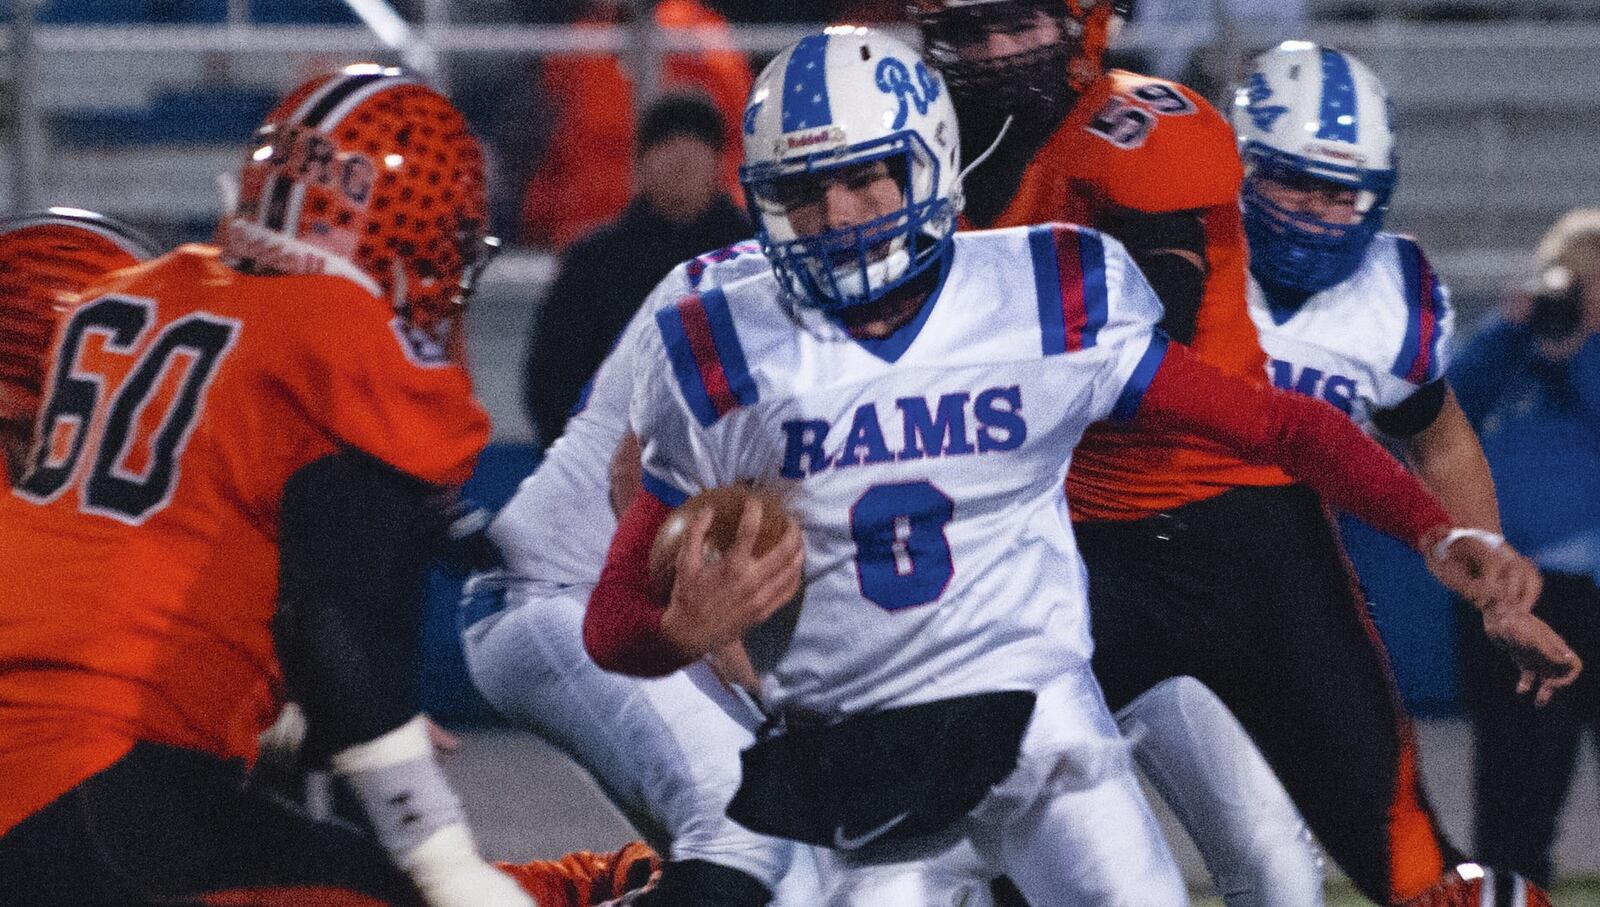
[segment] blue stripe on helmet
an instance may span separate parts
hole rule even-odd
[[[781,103],[783,133],[831,125],[833,121],[826,80],[826,56],[828,45],[828,35],[811,35],[803,39],[795,46],[785,70]]]
[[[1324,47],[1321,51],[1322,69],[1322,84],[1320,124],[1316,137],[1320,139],[1353,143],[1357,143],[1357,100],[1354,82],[1348,61],[1342,53]]]

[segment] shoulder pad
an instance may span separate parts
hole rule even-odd
[[[1437,275],[1417,241],[1410,236],[1391,235],[1395,243],[1407,315],[1406,332],[1398,355],[1390,370],[1393,375],[1419,386],[1439,378],[1443,369],[1441,345],[1449,312],[1447,296]]]
[[[1104,197],[1115,205],[1145,211],[1186,210],[1236,204],[1243,173],[1232,128],[1218,110],[1190,88],[1175,82],[1113,69],[1089,87],[1065,124],[1071,146],[1068,152],[1081,157]]]
[[[758,399],[757,387],[747,363],[727,300],[720,288],[712,287],[703,293],[690,295],[654,313],[666,354],[682,395],[702,427],[709,427],[737,407],[753,405]]]

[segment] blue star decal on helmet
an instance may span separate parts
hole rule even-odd
[[[1246,110],[1256,127],[1265,131],[1271,132],[1277,119],[1289,111],[1286,105],[1266,105],[1266,101],[1272,98],[1274,93],[1263,74],[1257,72],[1252,75],[1247,91],[1248,104]]]
[[[1356,89],[1349,65],[1343,54],[1324,47],[1321,51],[1322,69],[1322,92],[1320,126],[1316,136],[1320,139],[1357,144],[1357,112]]]
[[[784,133],[829,125],[834,121],[827,91],[825,62],[828,45],[825,35],[814,35],[803,39],[795,46],[785,69],[784,82],[786,88],[782,100],[781,128]]]

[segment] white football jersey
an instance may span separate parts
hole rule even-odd
[[[614,349],[601,364],[562,435],[549,447],[543,460],[489,526],[489,535],[502,554],[508,571],[519,579],[568,585],[597,583],[616,524],[609,497],[609,465],[628,427],[628,411],[632,390],[634,349],[639,333],[653,324],[652,309],[676,302],[701,286],[748,276],[771,268],[756,242],[744,241],[680,264],[664,278],[619,336]]]
[[[781,487],[806,539],[805,596],[792,637],[776,659],[761,662],[764,700],[835,715],[995,690],[1036,689],[1090,657],[1084,571],[1071,530],[1062,486],[1072,451],[1088,423],[1109,417],[1132,417],[1167,348],[1156,324],[1163,313],[1158,299],[1121,244],[1096,232],[1063,224],[957,234],[943,282],[913,321],[883,341],[855,341],[816,311],[789,306],[771,272],[707,289],[655,314],[655,329],[641,333],[632,423],[644,446],[644,487],[671,506],[706,488],[753,480]]]
[[[1253,276],[1248,287],[1249,309],[1268,359],[1267,372],[1275,386],[1329,401],[1370,431],[1372,412],[1398,406],[1424,385],[1443,376],[1454,319],[1448,291],[1413,238],[1393,234],[1378,233],[1358,270],[1345,281],[1309,297],[1299,308],[1275,309]]]

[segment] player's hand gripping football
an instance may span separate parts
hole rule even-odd
[[[1543,707],[1558,690],[1573,683],[1582,669],[1582,661],[1553,629],[1531,612],[1542,590],[1542,579],[1535,565],[1507,544],[1491,542],[1476,536],[1463,536],[1446,542],[1443,536],[1432,545],[1426,545],[1428,568],[1443,584],[1473,604],[1482,613],[1486,635],[1519,667],[1518,694],[1534,692],[1535,704]]]
[[[769,617],[794,598],[802,578],[804,547],[798,526],[791,519],[777,542],[758,556],[755,552],[764,517],[765,503],[754,496],[745,502],[733,542],[720,556],[707,539],[715,514],[709,507],[697,513],[690,520],[678,552],[670,601],[660,623],[664,634],[685,656],[699,657],[742,638],[748,630]]]

